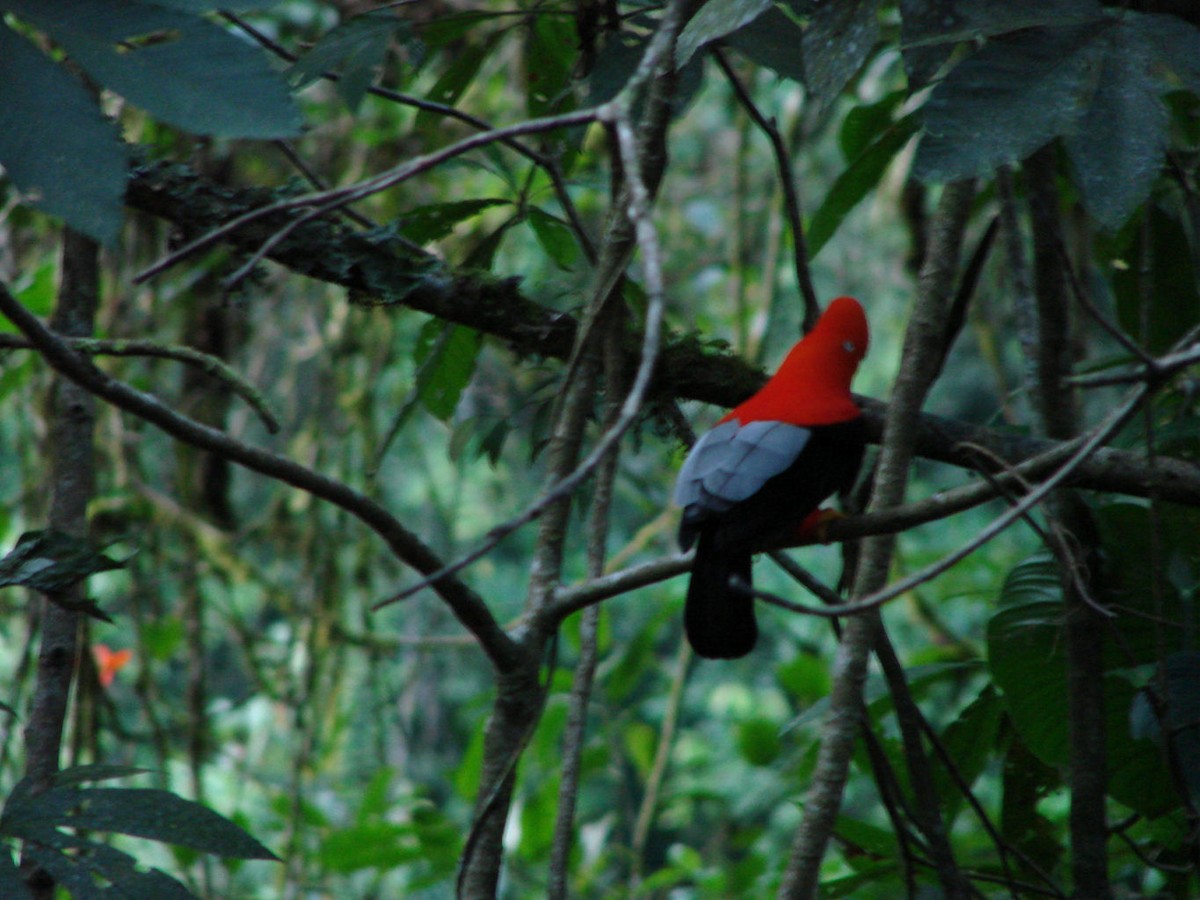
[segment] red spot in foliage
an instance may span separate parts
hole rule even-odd
[[[96,644],[91,648],[97,669],[98,682],[104,687],[110,686],[113,682],[117,672],[129,663],[132,657],[132,650],[128,649],[114,651],[104,644]]]

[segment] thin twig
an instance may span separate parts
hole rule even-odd
[[[811,330],[820,314],[820,305],[812,280],[806,239],[803,227],[802,207],[792,170],[791,156],[774,119],[769,119],[760,111],[721,49],[711,44],[709,51],[725,75],[738,100],[771,144],[784,197],[786,213],[793,239],[793,256],[797,279],[804,302],[804,331]]]
[[[212,377],[224,382],[232,391],[243,398],[255,411],[269,432],[273,434],[280,432],[280,424],[259,390],[222,359],[183,345],[165,344],[143,339],[61,338],[65,344],[78,352],[93,355],[166,358],[175,360],[199,368]],[[12,335],[0,334],[0,349],[37,349],[31,341]]]
[[[558,162],[515,138],[505,137],[500,142],[543,169],[549,177],[557,199],[573,229],[587,260],[594,264],[596,256],[595,246],[567,189],[565,180]],[[372,85],[367,88],[367,92],[384,99],[429,113],[455,119],[481,131],[494,130],[489,123],[455,107]],[[221,16],[241,30],[262,46],[288,62],[295,62],[298,57],[235,14],[222,11]],[[324,72],[321,77],[334,83],[342,78],[338,72]],[[348,213],[359,219],[365,218],[356,213]],[[403,2],[419,2],[419,0],[403,0]]]
[[[198,252],[203,250],[242,227],[263,217],[308,208],[306,212],[282,226],[252,256],[245,269],[265,256],[297,226],[314,218],[387,189],[463,154],[507,138],[591,123],[606,115],[605,107],[584,109],[539,119],[529,120],[467,137],[436,151],[407,161],[354,184],[290,198],[252,210],[210,231],[171,253],[134,276],[133,283],[142,283]]]

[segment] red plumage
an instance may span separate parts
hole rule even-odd
[[[729,586],[733,576],[750,585],[752,553],[780,544],[831,494],[851,488],[861,463],[865,442],[861,413],[850,392],[850,382],[868,347],[868,326],[860,303],[844,296],[832,301],[811,332],[794,346],[779,369],[757,393],[731,411],[695,444],[680,471],[674,498],[683,509],[679,538],[684,550],[697,543],[685,609],[685,630],[696,653],[709,658],[736,658],[749,653],[758,637],[752,597]]]

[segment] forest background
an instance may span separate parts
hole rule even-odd
[[[1200,886],[1199,420],[1200,16],[1189,2],[845,0],[305,2],[170,0],[0,0],[0,581],[3,591],[0,892],[7,896],[472,897],[1194,896]],[[674,545],[673,477],[691,438],[755,388],[826,302],[841,293],[863,299],[873,347],[856,381],[876,447],[830,544],[763,556],[756,566],[764,636],[743,661],[695,661],[680,630],[686,560]]]

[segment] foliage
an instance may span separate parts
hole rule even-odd
[[[1167,3],[719,0],[698,4],[339,4],[155,0],[0,1],[0,285],[41,319],[55,312],[58,234],[43,212],[105,244],[96,355],[137,337],[156,352],[82,363],[73,376],[104,400],[94,450],[100,471],[86,542],[41,527],[52,504],[43,483],[54,348],[13,315],[0,336],[0,540],[0,586],[25,586],[93,616],[80,625],[63,773],[32,790],[19,727],[1,739],[0,894],[21,896],[18,852],[76,896],[446,896],[457,877],[505,896],[787,896],[840,706],[850,628],[763,605],[760,646],[743,662],[695,662],[683,642],[670,494],[687,428],[740,399],[794,340],[805,315],[792,284],[863,297],[874,332],[857,389],[882,402],[913,368],[914,323],[941,273],[958,292],[937,336],[945,366],[922,413],[904,411],[920,440],[907,496],[948,504],[909,521],[882,568],[895,579],[921,571],[973,539],[1064,464],[1067,431],[1102,437],[1048,501],[886,605],[854,717],[862,722],[816,876],[821,897],[954,894],[957,877],[984,896],[1067,895],[1088,875],[1126,896],[1194,897],[1198,881],[1197,440],[1200,19]],[[0,644],[12,719],[42,701],[33,677],[41,625],[11,601]],[[969,278],[945,242],[939,203],[973,182],[961,243],[983,263]],[[818,545],[794,554],[824,584],[855,583],[854,555]],[[811,603],[784,570],[763,558],[755,581],[772,594]],[[619,453],[569,488],[560,486],[609,437]],[[156,787],[118,790],[81,785],[150,769]],[[836,538],[863,538],[888,510],[830,525]],[[132,651],[124,669],[96,672],[89,645]],[[1080,747],[1081,681],[1094,688],[1092,747]],[[1088,832],[1072,809],[1089,790],[1103,813]],[[884,452],[896,438],[879,404],[866,409]],[[621,584],[585,611],[572,592],[603,588],[605,572]],[[1097,635],[1090,663],[1071,641],[1081,619]],[[998,473],[1054,447],[1060,454],[1006,481]],[[643,341],[661,313],[664,329],[651,373]],[[1072,429],[1045,410],[1064,395],[1079,413]],[[1091,787],[1078,777],[1084,750],[1105,760]],[[969,508],[948,506],[972,489],[992,499]],[[427,575],[433,586],[383,606]],[[1099,831],[1099,863],[1079,850]]]
[[[150,789],[83,788],[82,783],[137,774],[140,770],[125,767],[93,765],[76,767],[58,772],[48,790],[36,791],[23,780],[12,788],[0,817],[0,835],[11,841],[22,841],[22,852],[35,859],[77,898],[124,897],[193,897],[183,884],[158,870],[141,871],[133,857],[90,838],[80,832],[112,831],[183,846],[228,857],[272,859],[273,855],[239,827],[202,806],[165,791]],[[0,866],[7,897],[30,896],[19,878],[7,847],[0,854]],[[74,835],[63,831],[64,827],[75,830]]]

